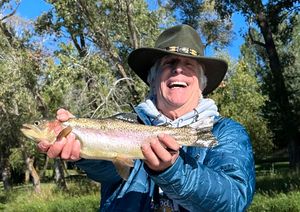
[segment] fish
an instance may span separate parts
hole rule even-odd
[[[211,148],[217,145],[217,141],[211,132],[212,128],[212,123],[208,122],[200,123],[200,126],[174,128],[167,126],[151,126],[138,123],[128,119],[115,116],[101,119],[79,118],[72,118],[67,121],[63,122],[56,120],[44,120],[36,121],[31,124],[23,124],[21,131],[26,137],[38,143],[42,140],[46,140],[52,145],[58,138],[69,135],[72,131],[81,144],[80,155],[81,158],[90,159],[96,159],[112,161],[115,165],[118,172],[125,180],[128,176],[128,167],[133,167],[135,159],[145,159],[140,148],[144,143],[148,142],[153,138],[163,133],[171,136],[177,141],[180,146],[193,146]],[[53,131],[58,126],[62,128],[62,129],[58,135]],[[124,170],[126,166],[127,171]]]

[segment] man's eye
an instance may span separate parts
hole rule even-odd
[[[170,65],[171,63],[171,61],[165,61],[163,65]]]
[[[193,68],[194,64],[190,62],[186,62],[185,65],[188,66],[192,66]]]
[[[167,60],[169,61],[165,61],[163,65],[172,65],[176,62],[173,60]]]

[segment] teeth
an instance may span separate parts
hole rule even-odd
[[[172,87],[170,88],[175,87],[187,87],[187,83],[183,82],[171,82],[169,85],[169,87]]]

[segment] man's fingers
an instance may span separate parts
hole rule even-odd
[[[81,148],[79,140],[75,140],[72,151],[70,158],[72,160],[79,160],[80,158],[80,146]]]
[[[154,166],[159,166],[160,162],[156,155],[153,151],[149,143],[145,143],[147,144],[143,144],[141,148],[143,154],[146,160],[147,161],[145,161],[148,166],[150,166],[151,169],[153,165]]]
[[[64,137],[61,138],[61,139],[57,141],[49,148],[47,153],[48,157],[53,158],[59,157],[67,141],[68,140]]]
[[[158,140],[165,146],[167,150],[174,152],[175,152],[179,151],[180,147],[179,145],[174,138],[169,135],[165,134],[159,134],[158,136]]]
[[[170,162],[172,160],[172,156],[168,150],[159,142],[161,141],[156,140],[152,140],[150,143],[151,148],[155,154],[159,159],[160,160],[163,162]]]
[[[49,142],[45,141],[40,141],[37,145],[39,151],[44,152],[44,153],[47,152],[51,145]]]
[[[77,139],[76,141],[76,136],[72,133],[67,136],[67,141],[62,151],[61,156],[62,159],[71,160],[79,160],[80,158],[80,143]]]
[[[66,142],[61,152],[61,158],[64,159],[70,159],[70,157],[72,153],[73,146],[75,142],[75,135],[72,133],[70,133],[66,138],[67,141]]]
[[[75,116],[68,111],[62,108],[61,108],[57,111],[57,115],[56,117],[58,120],[63,122],[69,120],[70,118],[74,118]]]

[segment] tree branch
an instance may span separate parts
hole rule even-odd
[[[1,18],[0,22],[1,22],[10,17],[14,15],[16,12],[20,4],[20,2],[16,7],[11,13],[7,15],[2,18]]]
[[[266,45],[263,43],[259,41],[255,40],[251,32],[251,28],[249,27],[248,33],[251,41],[253,44],[256,44],[265,48],[266,48]]]
[[[125,0],[126,6],[126,10],[127,8],[126,12],[128,24],[128,27],[130,32],[130,36],[132,43],[132,44],[134,48],[135,49],[139,48],[137,35],[135,29],[132,15],[132,11],[131,0]]]

